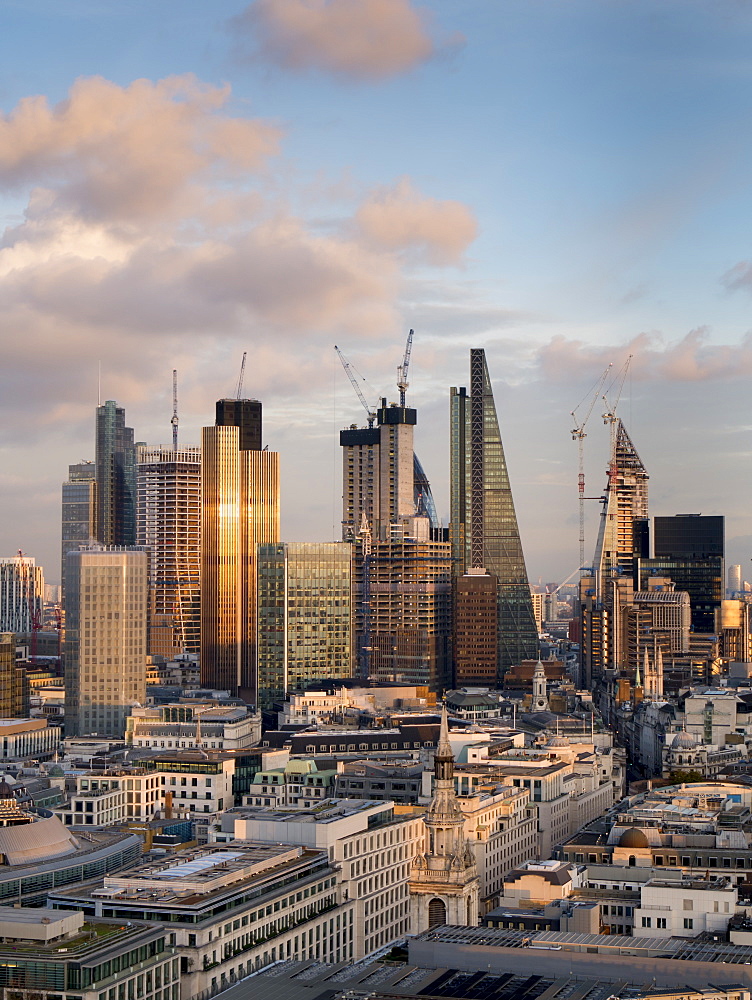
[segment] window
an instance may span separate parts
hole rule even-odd
[[[660,929],[666,929],[667,923],[666,918],[657,917],[656,920],[656,927]]]
[[[647,928],[651,927],[651,919],[652,918],[643,916],[641,919],[641,923],[642,927],[646,927]]]
[[[683,901],[683,910],[693,910],[693,903],[692,899],[688,899],[684,898]]]
[[[693,929],[693,919],[691,918],[684,918],[683,923],[684,928],[687,929]]]

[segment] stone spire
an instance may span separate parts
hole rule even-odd
[[[539,658],[534,671],[533,678],[533,683],[532,712],[539,712],[548,711],[549,707],[547,696],[547,691],[545,669],[541,659]]]

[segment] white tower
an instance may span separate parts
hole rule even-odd
[[[536,665],[533,676],[533,693],[531,709],[532,712],[541,712],[549,710],[546,681],[545,669],[541,660],[539,659]]]
[[[442,924],[465,926],[476,926],[479,918],[479,878],[474,858],[466,842],[464,831],[464,818],[456,799],[453,771],[454,759],[448,737],[447,706],[443,706],[438,748],[434,759],[435,787],[434,796],[424,819],[426,830],[426,851],[415,858],[410,879],[410,895],[411,933],[416,934]]]

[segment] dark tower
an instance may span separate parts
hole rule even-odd
[[[260,401],[255,399],[221,399],[216,402],[216,415],[215,426],[237,426],[240,430],[240,451],[262,451],[262,405]]]
[[[472,349],[471,354],[471,391],[469,397],[465,388],[451,390],[451,517],[450,532],[455,579],[470,570],[484,569],[498,580],[497,601],[497,684],[509,667],[526,659],[538,659],[538,635],[512,494],[489,374],[483,349]]]
[[[95,468],[96,482],[97,540],[104,545],[133,546],[136,541],[136,454],[133,429],[125,426],[125,409],[117,406],[116,401],[108,400],[96,409],[96,445]]]

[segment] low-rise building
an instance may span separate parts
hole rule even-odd
[[[213,827],[210,835],[213,840],[226,841],[231,849],[233,840],[275,843],[291,843],[326,851],[333,864],[340,865],[343,898],[351,900],[355,907],[355,929],[352,955],[356,960],[399,939],[409,932],[409,893],[408,882],[413,859],[423,848],[424,830],[421,812],[409,809],[402,811],[391,803],[333,799],[320,803],[311,811],[245,807],[225,813]]]
[[[642,887],[639,907],[634,910],[634,935],[640,937],[671,938],[691,938],[703,934],[720,934],[725,937],[729,922],[735,913],[737,904],[737,890],[728,877],[697,879],[689,877],[679,877],[674,879],[662,878],[652,878]]]
[[[342,798],[349,798],[388,801],[404,804],[418,804],[422,789],[423,764],[411,761],[397,761],[381,763],[370,759],[343,763],[340,770],[335,777],[335,796]]]
[[[168,929],[139,921],[89,920],[79,911],[55,911],[45,908],[27,908],[19,909],[0,907],[0,995],[6,1000],[51,1000],[64,994],[72,994],[84,1000],[140,998],[144,1000],[179,1000],[179,970],[176,950],[170,943]]]
[[[187,1000],[206,990],[214,992],[260,967],[284,959],[308,958],[336,962],[354,959],[354,901],[341,899],[338,868],[331,863],[326,851],[287,845],[246,843],[212,846],[148,862],[121,873],[64,890],[51,890],[48,901],[55,910],[76,909],[91,917],[129,921],[143,917],[174,937],[180,957],[181,998]]]
[[[317,805],[334,794],[338,767],[321,767],[314,759],[293,759],[283,766],[260,771],[254,775],[252,784],[248,793],[243,800],[245,805],[256,806],[269,806],[277,808],[310,808]]]
[[[61,730],[57,727],[49,725],[47,718],[31,718],[27,719],[0,719],[0,760],[43,760],[52,758],[58,749],[61,741]]]
[[[192,699],[182,702],[152,707],[133,708],[126,722],[125,743],[137,747],[152,747],[162,749],[206,749],[239,750],[256,745],[261,737],[261,716],[242,705],[219,705],[215,702]]]

